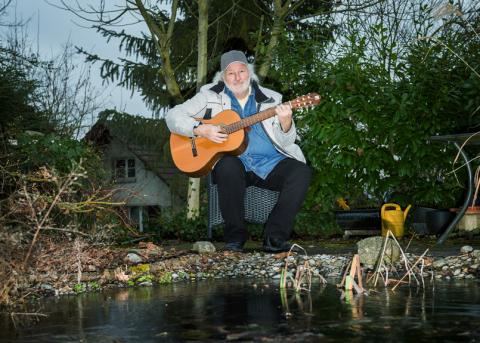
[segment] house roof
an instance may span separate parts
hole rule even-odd
[[[164,120],[160,119],[151,119],[130,115],[126,113],[121,113],[114,110],[107,110],[100,113],[97,121],[85,136],[85,139],[101,149],[107,146],[114,138],[122,143],[136,156],[143,162],[146,168],[154,173],[161,179],[170,186],[171,190],[185,198],[185,192],[188,179],[175,166],[171,158],[169,146],[169,138],[170,134]]]

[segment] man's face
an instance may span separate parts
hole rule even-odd
[[[248,69],[246,65],[240,62],[234,62],[229,65],[225,71],[224,76],[224,80],[229,89],[237,96],[244,96],[247,91],[249,87],[250,81],[250,77]]]

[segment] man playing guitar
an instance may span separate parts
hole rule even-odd
[[[224,237],[226,242],[225,250],[241,252],[248,236],[244,220],[244,199],[246,187],[252,185],[280,192],[279,198],[265,225],[263,247],[266,252],[278,252],[287,251],[292,247],[288,241],[292,232],[295,218],[304,200],[311,178],[311,170],[305,163],[305,157],[295,141],[297,135],[291,108],[288,104],[282,104],[282,97],[279,93],[259,85],[257,77],[243,52],[232,49],[221,56],[221,69],[214,78],[213,83],[205,85],[194,97],[171,109],[166,115],[166,122],[171,132],[178,135],[195,138],[202,137],[218,145],[224,144],[228,139],[228,135],[221,125],[202,123],[201,119],[209,119],[226,110],[232,110],[239,114],[241,118],[246,118],[266,109],[275,107],[275,115],[251,126],[247,134],[248,145],[240,156],[223,155],[214,166],[212,172],[213,180],[217,185],[221,213],[225,222]]]

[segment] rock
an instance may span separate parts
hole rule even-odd
[[[477,258],[478,260],[480,257],[480,250],[474,250],[472,253],[473,257]]]
[[[460,250],[460,252],[464,254],[466,253],[470,253],[474,251],[473,247],[468,245],[463,246]]]
[[[382,252],[384,238],[380,236],[376,236],[374,237],[370,237],[362,240],[357,243],[358,251],[360,258],[361,263],[368,265],[373,265],[376,263]],[[385,262],[390,263],[398,261],[400,257],[400,250],[393,240],[389,238],[385,252]]]
[[[141,257],[138,255],[134,253],[128,253],[126,257],[125,258],[126,262],[133,264],[137,264],[142,262],[143,261]]]
[[[87,265],[87,271],[91,272],[95,272],[97,269],[95,265]]]
[[[47,291],[53,291],[54,289],[54,287],[52,285],[48,284],[41,284],[40,287],[40,289]]]
[[[433,267],[437,269],[444,267],[446,264],[447,266],[447,261],[445,259],[441,258],[440,259],[433,262]]]
[[[150,281],[146,281],[139,283],[139,287],[140,286],[150,287],[153,286],[153,283]]]
[[[214,253],[216,250],[215,246],[210,242],[208,241],[198,241],[193,244],[192,250],[200,254],[209,253]]]

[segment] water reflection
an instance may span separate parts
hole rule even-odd
[[[166,342],[199,341],[308,341],[380,341],[393,342],[402,341],[429,342],[433,340],[452,341],[474,341],[480,338],[480,293],[477,281],[428,285],[425,289],[402,287],[395,291],[383,290],[365,295],[358,295],[351,292],[343,294],[332,285],[312,287],[311,293],[298,293],[281,290],[274,284],[256,281],[208,281],[189,284],[174,284],[166,286],[135,289],[124,289],[74,297],[51,298],[41,302],[42,312],[50,315],[34,325],[30,323],[15,329],[10,320],[1,320],[0,325],[0,342]]]

